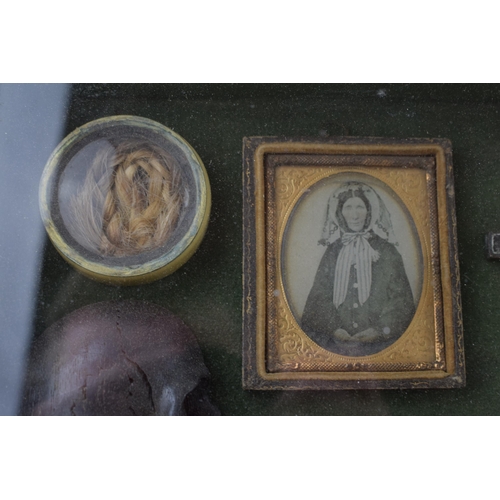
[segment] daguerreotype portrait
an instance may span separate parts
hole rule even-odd
[[[457,387],[465,384],[451,158],[451,146],[445,140],[399,141],[369,139],[309,140],[293,141],[276,138],[251,138],[244,141],[244,361],[244,387],[251,389],[324,389],[422,387]]]
[[[415,298],[421,290],[421,258],[412,222],[393,196],[387,195],[388,188],[369,176],[353,173],[347,173],[332,176],[312,187],[298,202],[285,234],[282,270],[286,291],[292,311],[303,331],[318,345],[335,353],[353,356],[372,354],[387,347],[403,334],[415,315]],[[316,265],[318,253],[322,257]],[[405,267],[403,258],[408,261]],[[408,277],[412,278],[413,288]],[[307,229],[311,234],[304,234]]]

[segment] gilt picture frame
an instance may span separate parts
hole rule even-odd
[[[243,305],[243,388],[248,389],[352,389],[457,388],[466,385],[451,144],[447,139],[329,138],[325,139],[265,137],[250,137],[243,140],[243,216],[244,220]]]

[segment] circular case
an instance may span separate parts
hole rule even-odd
[[[197,249],[206,231],[210,212],[211,198],[208,176],[201,160],[193,148],[181,137],[170,129],[152,120],[131,116],[113,116],[92,121],[75,130],[58,145],[46,164],[40,183],[40,210],[44,225],[52,242],[60,254],[81,273],[95,280],[116,285],[136,285],[153,281],[172,273],[186,262]]]

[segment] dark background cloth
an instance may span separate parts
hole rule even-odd
[[[206,236],[197,252],[186,265],[167,278],[141,287],[110,287],[84,278],[65,262],[46,238],[37,246],[40,262],[30,268],[20,251],[33,233],[31,225],[41,226],[38,210],[38,180],[56,141],[41,149],[35,142],[37,135],[44,137],[53,123],[49,97],[55,86],[37,87],[39,98],[32,87],[22,92],[17,85],[9,93],[0,91],[2,126],[1,140],[5,147],[13,144],[17,157],[2,158],[0,174],[5,192],[17,193],[2,216],[6,224],[0,235],[1,279],[7,293],[14,297],[27,296],[33,303],[34,316],[19,314],[14,302],[3,302],[0,313],[4,376],[0,382],[1,414],[16,413],[4,404],[16,388],[11,376],[18,365],[20,374],[26,351],[15,346],[23,334],[15,319],[26,318],[29,337],[34,337],[63,316],[83,306],[105,300],[138,298],[162,305],[183,319],[196,334],[212,377],[213,400],[223,415],[466,415],[500,414],[498,391],[500,384],[500,307],[500,262],[485,259],[484,238],[489,231],[500,231],[500,176],[498,166],[500,155],[500,85],[398,84],[282,85],[88,84],[70,86],[60,138],[93,119],[120,114],[131,114],[153,119],[175,130],[193,146],[205,164],[212,186],[213,208]],[[343,136],[402,138],[448,138],[452,141],[467,381],[466,388],[449,390],[245,391],[241,390],[242,345],[242,138],[246,136],[322,137]],[[31,296],[24,288],[15,296],[16,286],[23,283],[33,287]],[[6,117],[8,103],[18,103],[18,108]],[[32,274],[33,286],[25,280],[24,274]],[[24,164],[17,156],[30,152]],[[15,226],[6,225],[15,219]]]
[[[302,319],[302,328],[312,340],[325,349],[340,354],[351,356],[362,356],[376,353],[389,346],[403,334],[414,316],[415,310],[412,294],[401,256],[395,247],[374,233],[370,233],[369,245],[380,254],[379,260],[372,263],[372,280],[370,294],[367,300],[361,305],[358,296],[358,290],[354,285],[357,281],[355,265],[351,265],[348,291],[344,302],[337,309],[333,303],[333,287],[337,260],[343,245],[340,238],[328,246],[318,268],[313,286],[306,302]],[[343,329],[351,335],[361,332],[370,327],[382,333],[384,328],[389,328],[390,332],[386,340],[370,343],[339,342],[332,335],[338,329]]]

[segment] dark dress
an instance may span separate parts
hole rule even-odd
[[[341,238],[337,240],[327,248],[318,268],[314,282],[306,303],[301,322],[302,328],[307,335],[320,346],[332,352],[349,356],[363,356],[378,352],[389,346],[405,332],[415,313],[415,307],[409,282],[404,267],[402,258],[394,245],[372,233],[369,242],[373,249],[379,252],[380,256],[378,260],[372,263],[372,278],[370,295],[363,305],[359,305],[355,264],[351,265],[348,291],[345,300],[337,309],[333,303],[333,290],[336,262],[342,246]],[[333,334],[337,329],[345,329],[351,336],[370,327],[383,334],[382,340],[373,343],[351,342],[340,342],[334,339]]]

